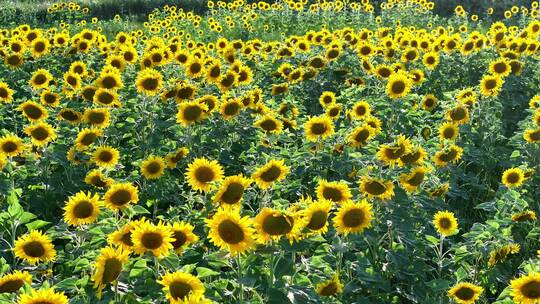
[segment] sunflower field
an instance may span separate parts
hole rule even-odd
[[[21,14],[7,3],[0,12],[0,304],[133,303],[271,303],[286,304],[333,303],[497,303],[540,304],[540,188],[540,10],[538,1],[477,1],[474,10],[458,4],[450,15],[437,12],[438,0],[334,0],[223,1],[205,0],[195,12],[198,2],[154,7],[141,18],[127,13],[107,18],[92,9],[90,1],[33,3],[20,0]],[[44,17],[31,17],[31,9],[45,6]]]

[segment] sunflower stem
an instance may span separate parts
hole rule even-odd
[[[156,279],[159,279],[159,267],[160,269],[159,261],[157,257],[154,257],[154,265],[155,269]]]
[[[114,290],[115,296],[115,304],[121,303],[120,302],[120,297],[118,291],[118,280],[116,280],[114,285],[115,291]]]
[[[237,273],[237,278],[239,286],[239,299],[240,303],[243,303],[243,285],[241,280],[242,276],[242,270],[241,259],[241,255],[239,254],[237,254],[237,268],[238,266]]]

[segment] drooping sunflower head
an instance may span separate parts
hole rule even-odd
[[[291,242],[299,238],[301,231],[303,228],[305,219],[295,212],[289,212],[281,211],[269,208],[263,208],[255,218],[255,227],[257,231],[257,241],[260,243],[265,244],[273,240],[276,241],[283,237],[288,238]]]
[[[197,100],[193,100],[195,101],[183,102],[178,106],[177,118],[177,122],[182,124],[186,126],[193,124],[202,120],[207,116],[206,114],[208,109],[207,105]]]
[[[241,204],[243,195],[245,191],[250,185],[251,181],[250,179],[245,177],[241,174],[233,176],[227,177],[222,181],[218,191],[212,199],[216,203],[224,205],[235,205],[237,206]]]
[[[435,214],[433,219],[433,223],[438,233],[442,236],[450,236],[456,234],[458,231],[458,224],[457,220],[452,212],[446,211],[440,211]]]
[[[43,122],[39,122],[32,125],[27,126],[24,130],[26,134],[30,136],[31,140],[34,145],[39,147],[44,146],[48,143],[56,139],[57,135],[55,129],[50,125]]]
[[[325,281],[321,283],[316,286],[316,291],[319,295],[324,297],[335,296],[343,292],[343,285],[339,279],[338,275],[336,273],[332,279]]]
[[[173,249],[176,253],[181,254],[185,248],[198,241],[199,237],[193,233],[194,228],[191,224],[184,222],[175,222],[172,226],[168,226],[172,232],[172,236],[173,240],[171,242]]]
[[[540,127],[538,127],[534,129],[528,129],[524,131],[523,138],[529,143],[539,143],[540,141]]]
[[[69,301],[67,296],[62,292],[56,292],[51,288],[42,289],[38,290],[31,289],[30,292],[22,295],[17,303],[20,304],[68,304]]]
[[[223,169],[219,163],[215,160],[209,160],[203,157],[201,158],[197,158],[189,165],[185,174],[187,180],[189,184],[193,190],[198,191],[206,192],[210,191],[213,183],[222,179],[223,177]]]
[[[94,288],[98,289],[97,293],[99,298],[101,298],[101,292],[106,285],[115,282],[121,273],[123,266],[128,260],[129,255],[129,251],[125,251],[122,247],[115,248],[110,246],[101,249],[100,254],[97,258],[94,266],[95,270],[91,280],[94,281]]]
[[[506,170],[505,170],[502,176],[502,182],[506,187],[511,188],[518,187],[522,185],[525,179],[525,173],[519,168],[511,168]]]
[[[509,243],[511,244],[508,244],[490,251],[489,255],[488,266],[491,267],[495,266],[497,264],[504,262],[508,256],[508,255],[513,254],[515,254],[519,252],[521,248],[519,244],[513,243]]]
[[[511,294],[515,303],[534,303],[540,301],[540,273],[533,272],[515,279],[510,282]]]
[[[172,169],[176,168],[177,164],[189,154],[189,149],[185,147],[181,147],[174,152],[167,155],[165,158],[168,167]]]
[[[20,110],[27,119],[31,121],[37,121],[45,119],[48,117],[48,112],[44,107],[37,103],[33,101],[26,101],[18,106],[18,110]]]
[[[252,178],[260,188],[265,189],[269,188],[277,182],[283,179],[288,175],[290,171],[289,167],[285,166],[284,160],[271,160],[263,166],[259,168],[252,174]]]
[[[200,303],[200,301],[204,296],[205,288],[202,282],[196,277],[188,273],[178,272],[168,273],[161,277],[157,282],[162,285],[167,298],[173,303]]]
[[[54,260],[56,256],[56,252],[49,237],[41,232],[36,230],[31,230],[30,232],[18,238],[15,243],[14,251],[16,256],[24,260],[29,264],[33,265],[39,262],[46,262]]]
[[[4,275],[0,277],[0,294],[9,293],[15,293],[26,284],[31,284],[32,280],[32,275],[26,271],[20,271],[18,270],[11,273]]]
[[[93,223],[97,218],[100,212],[100,207],[102,203],[100,200],[99,195],[95,194],[93,195],[90,193],[85,193],[82,191],[69,198],[64,209],[64,221],[70,225],[75,226],[83,225]]]
[[[101,146],[96,148],[92,155],[92,160],[96,165],[100,167],[107,168],[114,167],[118,162],[120,155],[118,150],[110,146]]]
[[[209,238],[212,243],[224,250],[228,250],[233,256],[239,254],[245,253],[253,248],[255,244],[254,233],[254,229],[252,228],[253,222],[249,217],[241,217],[237,208],[221,208],[209,219],[205,220],[210,230],[209,234]]]
[[[6,135],[2,137],[0,137],[0,154],[4,154],[6,156],[10,157],[19,155],[24,151],[26,147],[22,140],[18,136],[14,135]]]
[[[512,221],[518,222],[531,221],[535,221],[537,218],[536,212],[531,210],[525,210],[527,211],[520,212],[512,215]]]
[[[463,304],[472,304],[479,299],[480,296],[483,292],[483,288],[470,283],[460,283],[453,286],[448,292],[448,296],[454,299],[456,303]]]
[[[172,231],[167,226],[160,222],[156,225],[146,221],[140,222],[135,226],[131,232],[131,239],[133,244],[132,251],[143,256],[147,252],[151,252],[155,257],[162,258],[168,255],[170,250],[173,249],[172,243],[174,240]]]
[[[355,233],[360,233],[367,228],[371,227],[371,223],[373,219],[373,209],[372,205],[365,200],[358,202],[348,201],[342,204],[337,211],[335,216],[333,220],[334,226],[338,233],[344,234]]]
[[[325,116],[315,116],[310,118],[306,122],[304,126],[304,131],[306,138],[310,141],[316,141],[320,139],[324,139],[334,134],[334,125],[331,119]]]
[[[360,180],[360,190],[362,194],[368,198],[377,198],[384,201],[392,198],[394,194],[394,186],[392,181],[386,181],[382,179],[377,178],[373,178],[365,174]]]
[[[166,166],[165,161],[162,157],[154,156],[152,155],[142,162],[141,167],[141,172],[143,176],[147,179],[157,179],[161,177],[164,173],[165,167]]]
[[[317,199],[321,201],[326,200],[336,203],[340,204],[349,200],[352,198],[352,194],[346,182],[342,181],[338,182],[334,181],[335,182],[329,182],[325,179],[321,179],[318,183],[316,190]]]
[[[138,202],[138,189],[130,183],[117,183],[110,186],[104,196],[104,200],[106,207],[114,211],[118,211],[127,208],[130,204],[134,204]]]

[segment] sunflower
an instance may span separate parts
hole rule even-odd
[[[110,185],[114,183],[114,179],[107,177],[102,173],[100,169],[93,169],[86,175],[84,180],[86,184],[93,186],[97,188],[106,188],[110,186]]]
[[[133,243],[131,239],[131,234],[134,228],[146,220],[144,218],[140,220],[134,220],[129,222],[116,231],[109,234],[107,240],[108,244],[111,244],[122,248],[127,251],[132,251]]]
[[[254,225],[257,231],[257,241],[262,244],[266,244],[272,240],[276,241],[285,236],[291,242],[299,238],[301,231],[305,225],[304,220],[299,213],[281,211],[264,207],[255,218]]]
[[[540,302],[540,273],[532,272],[528,274],[515,279],[510,282],[511,291],[511,295],[513,296],[514,303],[530,304],[534,304]]]
[[[37,103],[33,101],[27,101],[19,105],[17,109],[22,112],[25,117],[31,121],[37,121],[45,119],[48,117],[48,112],[44,107]]]
[[[321,296],[327,297],[330,296],[335,296],[343,292],[343,284],[340,282],[338,274],[334,275],[332,279],[325,281],[321,283],[316,286],[316,292]]]
[[[439,137],[441,141],[447,140],[452,141],[454,141],[457,137],[459,133],[459,129],[458,125],[452,122],[446,122],[440,126],[439,129]]]
[[[131,202],[131,204],[135,204],[139,201],[138,194],[138,189],[130,183],[117,183],[110,186],[110,187],[104,195],[104,200],[106,207],[114,211],[118,211],[127,208]]]
[[[223,169],[219,163],[215,160],[209,160],[203,157],[201,158],[197,158],[189,165],[185,174],[188,183],[192,189],[196,191],[207,192],[211,191],[212,184],[213,182],[220,181],[223,177]]]
[[[5,155],[1,153],[0,154],[0,172],[8,163],[8,161]]]
[[[37,230],[31,230],[30,232],[20,237],[16,240],[14,248],[15,256],[24,260],[28,263],[32,265],[36,264],[39,262],[46,262],[55,260],[56,253],[51,240],[47,235]]]
[[[518,213],[512,215],[511,219],[516,222],[533,221],[535,221],[537,218],[536,212],[531,210],[528,210]]]
[[[394,194],[394,186],[392,181],[386,181],[382,179],[374,178],[364,175],[360,180],[360,190],[365,197],[370,198],[377,198],[384,201],[392,198]]]
[[[288,83],[283,83],[281,84],[273,84],[272,87],[271,91],[271,95],[275,96],[278,95],[283,94],[289,91],[289,87]]]
[[[141,167],[141,174],[147,179],[156,179],[160,178],[163,174],[165,169],[166,163],[165,165],[165,160],[161,157],[151,155],[147,159],[142,162]]]
[[[510,243],[494,250],[489,253],[488,267],[492,267],[498,264],[504,262],[510,254],[517,254],[520,250],[521,248],[519,244],[511,243]]]
[[[371,112],[371,110],[370,106],[368,102],[364,100],[363,100],[356,102],[353,106],[350,112],[352,118],[355,119],[365,119],[365,118],[370,116]]]
[[[456,145],[452,144],[452,145],[436,152],[433,158],[433,160],[438,167],[443,167],[447,165],[449,163],[454,163],[458,162],[461,158],[463,152],[462,148]]]
[[[463,304],[472,304],[479,299],[480,295],[483,293],[483,288],[470,283],[460,283],[453,286],[448,292],[448,296],[454,299],[456,303]]]
[[[253,222],[249,217],[241,217],[238,209],[229,209],[220,208],[210,219],[206,219],[205,222],[210,230],[208,235],[211,242],[222,249],[227,250],[234,256],[235,255],[244,253],[253,248],[255,244],[254,235],[254,229],[252,228]]]
[[[115,68],[110,66],[106,66],[103,70],[98,78],[96,79],[95,84],[99,87],[107,89],[119,89],[123,87],[123,83],[121,79],[121,74],[119,70]]]
[[[185,67],[185,71],[187,76],[192,78],[196,78],[204,74],[205,72],[204,66],[200,59],[195,56],[191,56],[188,60],[184,65]]]
[[[245,190],[250,186],[251,180],[245,177],[241,174],[227,177],[222,181],[218,191],[212,199],[216,203],[226,205],[241,205],[243,195]]]
[[[183,124],[184,126],[188,126],[194,123],[198,122],[202,120],[206,117],[206,112],[208,109],[207,105],[202,103],[197,100],[193,100],[195,101],[183,102],[178,106],[178,110],[176,118],[177,118],[177,122]]]
[[[429,95],[425,95],[423,99],[421,104],[422,108],[426,110],[427,111],[433,111],[437,105],[438,99],[432,94],[427,94]]]
[[[174,152],[167,155],[166,155],[165,159],[169,168],[172,169],[176,168],[178,162],[186,157],[189,153],[189,149],[185,147],[181,147]]]
[[[18,300],[17,304],[43,304],[41,303],[50,304],[68,304],[69,300],[68,299],[63,292],[56,292],[51,288],[47,288],[45,289],[37,290],[31,289],[29,293],[21,295],[20,299]]]
[[[166,292],[166,298],[170,300],[170,303],[175,304],[200,303],[204,296],[205,288],[202,282],[196,277],[188,273],[178,272],[168,273],[161,277],[157,282],[163,286],[163,291]]]
[[[65,85],[70,87],[71,89],[76,90],[80,89],[82,80],[80,75],[75,73],[68,72],[66,73],[65,73],[63,77]]]
[[[173,249],[172,243],[174,240],[172,231],[167,226],[160,222],[156,225],[150,223],[146,221],[144,221],[135,226],[131,232],[131,238],[133,245],[132,249],[134,253],[142,255],[148,251],[152,253],[155,257],[162,258],[168,255],[170,250]]]
[[[30,285],[32,281],[32,275],[26,271],[15,271],[4,275],[0,277],[0,294],[7,293],[14,293],[18,291],[22,287],[26,284],[25,283]]]
[[[328,229],[328,221],[333,204],[333,202],[328,200],[322,199],[315,201],[310,201],[308,205],[302,212],[303,222],[305,223],[305,227],[309,232],[311,234],[321,234],[325,233]]]
[[[326,91],[322,93],[319,98],[319,103],[323,106],[321,107],[325,108],[335,103],[336,101],[336,97],[334,92],[328,91]]]
[[[279,120],[274,117],[274,115],[270,114],[266,114],[254,123],[254,125],[262,130],[267,133],[271,133],[278,134],[282,132],[283,128],[283,123]]]
[[[446,211],[440,211],[435,214],[433,219],[433,223],[438,233],[442,236],[450,236],[456,234],[458,231],[458,224],[457,220],[452,212]]]
[[[378,159],[382,161],[387,165],[393,167],[397,164],[398,166],[402,166],[401,157],[402,156],[410,152],[412,145],[409,139],[403,135],[399,135],[397,139],[394,143],[380,145],[379,149],[376,155]]]
[[[85,193],[82,191],[71,197],[70,196],[64,208],[64,221],[69,225],[74,226],[78,226],[88,224],[95,222],[97,218],[100,213],[100,207],[102,203],[100,200],[99,195],[95,194],[93,195],[90,193]]]
[[[355,148],[361,147],[365,146],[368,142],[370,140],[375,136],[375,132],[377,131],[367,124],[363,124],[363,125],[358,126],[354,129],[351,132],[348,136],[348,139],[349,145]]]
[[[103,128],[107,127],[110,123],[110,118],[111,114],[107,108],[96,108],[92,109],[86,109],[83,115],[83,119],[85,123],[89,124],[94,127],[99,128]]]
[[[340,104],[335,104],[331,105],[326,108],[325,115],[331,119],[335,120],[338,119],[339,119],[341,113],[342,107],[342,105]]]
[[[519,168],[512,168],[505,170],[502,176],[501,180],[504,185],[509,188],[513,188],[521,186],[525,180],[525,175],[523,171]]]
[[[90,102],[94,101],[94,97],[96,92],[99,88],[95,86],[91,85],[90,85],[83,87],[80,92],[80,96],[85,100]]]
[[[504,58],[500,58],[500,59],[494,61],[490,63],[489,67],[489,71],[492,75],[497,76],[503,78],[509,75],[512,71],[511,66],[508,59]]]
[[[33,73],[31,78],[30,81],[30,85],[31,85],[33,89],[37,90],[41,89],[46,88],[49,86],[49,82],[54,79],[53,78],[49,71],[42,69],[38,69]]]
[[[407,95],[411,89],[412,85],[412,81],[411,81],[406,73],[400,71],[391,75],[388,79],[386,87],[386,93],[390,98],[395,99],[403,97]]]
[[[18,136],[14,135],[6,135],[2,137],[0,137],[0,153],[2,153],[6,156],[11,157],[20,155],[25,149],[26,147],[22,140]]]
[[[4,82],[0,82],[0,102],[6,103],[10,103],[13,101],[13,97],[14,91],[11,89],[10,89],[8,84]]]
[[[103,135],[103,133],[100,129],[96,128],[85,128],[79,132],[75,140],[75,146],[77,150],[82,151],[87,149],[95,142],[97,138]]]
[[[344,234],[346,235],[350,233],[360,233],[365,229],[371,227],[371,222],[373,219],[372,205],[365,200],[358,202],[348,201],[340,205],[333,220],[334,226],[338,233]]]
[[[115,91],[110,89],[98,88],[94,93],[93,98],[93,102],[97,104],[109,107],[121,106],[121,104],[119,100],[118,99],[118,93]]]
[[[60,96],[57,94],[49,90],[43,90],[40,95],[40,102],[48,106],[55,107],[59,105],[60,101]],[[1,97],[2,93],[1,84],[0,85],[0,101],[2,100]]]
[[[169,228],[172,232],[173,241],[171,241],[173,248],[176,253],[181,254],[186,247],[198,241],[199,237],[193,233],[194,228],[191,224],[183,222],[176,222]]]
[[[289,167],[285,166],[284,160],[271,160],[264,165],[265,166],[260,167],[253,173],[251,177],[260,188],[265,189],[271,187],[274,183],[284,179],[286,175],[288,175],[290,171]]]
[[[349,200],[352,198],[352,194],[346,182],[343,181],[339,182],[329,182],[324,179],[320,179],[317,186],[316,191],[317,199],[321,201],[326,200],[332,201],[332,202],[340,204]]]
[[[523,138],[529,143],[539,143],[540,141],[540,127],[539,127],[535,129],[528,129],[524,131]]]
[[[40,147],[44,146],[51,141],[55,140],[57,136],[54,128],[50,125],[43,122],[39,122],[32,125],[25,127],[24,132],[31,137],[31,141],[35,146]]]
[[[484,75],[481,80],[480,85],[480,91],[482,95],[489,97],[494,97],[498,95],[504,83],[504,81],[500,76],[494,75]]]
[[[157,94],[162,90],[163,86],[163,77],[161,73],[154,69],[149,68],[140,71],[137,76],[135,83],[136,87],[139,92],[149,96],[153,96]]]
[[[10,68],[15,69],[19,67],[19,66],[23,64],[24,56],[23,58],[22,54],[16,53],[12,53],[5,56],[4,57],[4,63],[10,67]]]
[[[104,168],[110,168],[115,166],[118,162],[120,155],[118,150],[110,146],[98,146],[92,155],[92,161],[98,166]]]
[[[220,112],[222,116],[225,120],[228,120],[233,118],[237,116],[241,111],[243,107],[243,105],[239,100],[235,98],[232,98],[225,101],[220,104]]]
[[[94,283],[94,288],[97,288],[97,295],[100,300],[102,291],[107,285],[115,282],[118,278],[122,270],[124,264],[127,263],[129,256],[129,251],[126,251],[120,247],[116,249],[110,246],[100,249],[100,253],[96,260],[94,265],[95,271],[91,278]]]
[[[425,167],[416,167],[411,170],[410,173],[404,173],[400,175],[400,182],[403,188],[408,192],[415,192],[424,180],[426,175],[429,171],[430,170]]]
[[[317,141],[319,138],[324,139],[334,134],[334,125],[331,119],[325,116],[315,116],[309,118],[306,122],[304,126],[304,131],[306,138],[310,141]]]

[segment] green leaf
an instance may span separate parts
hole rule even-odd
[[[47,225],[51,223],[46,221],[41,220],[37,220],[32,222],[31,222],[27,224],[26,223],[26,227],[30,230],[34,229],[38,229]]]
[[[219,272],[217,272],[211,269],[204,267],[196,267],[197,277],[202,278],[219,274]]]

